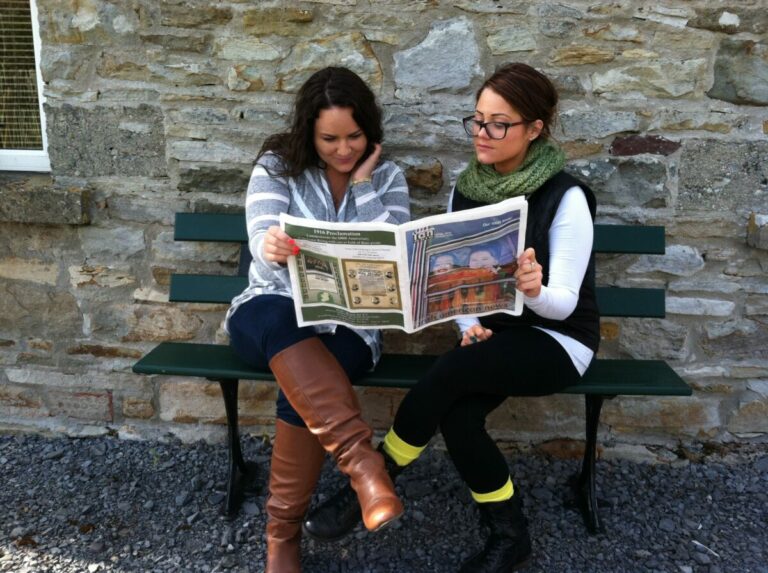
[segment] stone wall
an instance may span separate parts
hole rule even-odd
[[[171,271],[234,273],[235,246],[179,244],[172,240],[173,214],[180,211],[232,211],[241,209],[250,165],[265,136],[283,128],[295,90],[313,70],[331,64],[347,65],[362,75],[379,95],[386,117],[386,154],[407,169],[416,215],[441,212],[451,185],[472,151],[458,120],[473,109],[474,93],[483,76],[505,61],[526,61],[554,78],[563,97],[557,137],[570,154],[570,169],[598,192],[600,221],[666,225],[667,256],[602,257],[599,283],[667,288],[667,318],[663,320],[605,320],[601,355],[666,359],[694,388],[694,398],[622,398],[605,406],[603,436],[618,442],[653,443],[714,440],[764,440],[768,433],[768,200],[768,5],[765,0],[745,0],[715,7],[703,0],[597,2],[578,0],[544,2],[319,0],[294,3],[184,0],[37,0],[42,38],[42,69],[53,174],[49,176],[0,175],[0,428],[87,434],[114,432],[127,437],[158,437],[170,432],[186,439],[222,437],[224,413],[217,386],[196,380],[132,375],[131,364],[160,340],[225,341],[221,325],[225,306],[168,304],[168,278]],[[531,440],[583,436],[581,400],[563,397],[508,401],[491,419],[499,438]],[[244,383],[240,415],[255,432],[270,429],[274,385]],[[452,345],[453,333],[442,328],[409,337],[387,333],[388,348],[413,352],[439,351]],[[396,390],[363,391],[367,415],[380,428],[387,426],[401,394]]]

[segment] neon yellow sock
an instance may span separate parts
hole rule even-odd
[[[396,462],[398,466],[405,466],[417,459],[426,446],[417,447],[411,445],[404,441],[395,433],[391,428],[386,435],[383,442],[383,450]]]
[[[473,498],[477,503],[484,503],[504,501],[511,498],[514,494],[514,488],[510,477],[506,483],[506,484],[499,489],[488,493],[477,493],[470,490]]]

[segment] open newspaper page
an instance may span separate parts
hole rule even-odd
[[[429,325],[461,316],[478,316],[501,312],[516,315],[522,314],[523,296],[516,288],[515,272],[517,268],[517,257],[523,252],[527,211],[527,203],[524,198],[518,197],[495,204],[473,209],[424,218],[400,226],[405,232],[411,299],[411,329],[415,331]]]
[[[407,328],[408,304],[408,278],[402,276],[406,269],[403,258],[404,251],[398,240],[398,226],[385,223],[331,223],[294,217],[281,213],[281,225],[300,247],[299,255],[289,258],[288,263],[298,324],[302,326],[323,323],[339,323],[362,328]]]
[[[288,260],[297,319],[299,326],[332,322],[360,328],[398,328],[411,332],[460,316],[477,316],[500,312],[518,315],[522,312],[523,297],[516,289],[514,273],[517,268],[517,257],[523,250],[527,204],[524,198],[516,198],[474,209],[428,217],[397,226],[385,223],[332,223],[298,218],[284,214],[279,218],[284,229],[297,243],[301,252]]]

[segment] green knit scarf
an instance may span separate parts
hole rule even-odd
[[[525,159],[518,169],[508,174],[501,175],[490,165],[480,164],[474,156],[468,166],[459,176],[457,183],[457,189],[465,197],[483,203],[495,203],[512,197],[531,194],[535,191],[545,182],[562,169],[565,164],[565,153],[558,147],[547,141],[542,141],[537,139],[528,148]]]

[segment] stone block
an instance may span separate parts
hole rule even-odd
[[[461,10],[469,13],[484,14],[511,14],[524,15],[528,13],[530,4],[524,1],[518,0],[501,3],[491,3],[484,0],[461,0],[459,1],[454,1],[453,5]],[[412,5],[416,3],[406,0],[405,5]]]
[[[572,66],[607,63],[614,60],[615,56],[613,51],[587,45],[572,45],[556,50],[550,61],[551,64],[559,66]]]
[[[186,29],[179,33],[174,33],[166,30],[164,33],[148,32],[142,32],[139,34],[143,44],[154,44],[161,47],[170,52],[185,52],[206,53],[210,48],[213,36],[212,34],[204,32],[196,32],[190,29]]]
[[[196,423],[226,424],[226,414],[219,384],[194,380],[185,380],[180,377],[161,382],[159,389],[159,416],[162,421],[191,424]],[[244,381],[239,386],[238,414],[240,423],[245,424],[265,423],[274,418],[274,404],[277,394],[276,386],[271,383]]]
[[[412,191],[417,188],[433,194],[439,193],[442,189],[443,185],[443,167],[440,161],[435,158],[423,158],[411,156],[397,158],[397,163],[404,170],[409,189]]]
[[[125,221],[173,226],[175,214],[179,212],[187,212],[191,210],[189,201],[185,198],[181,198],[171,191],[163,189],[156,193],[147,193],[139,195],[113,195],[108,198],[108,210],[110,219],[117,221]]]
[[[688,345],[689,331],[687,327],[665,319],[625,319],[622,324],[619,340],[621,350],[634,359],[659,359],[681,361],[689,355]]]
[[[228,23],[233,16],[231,7],[224,7],[196,4],[193,7],[186,3],[176,5],[168,3],[163,3],[160,10],[160,24],[163,26],[181,28],[212,28]]]
[[[239,64],[229,68],[227,75],[227,86],[231,91],[244,92],[252,92],[265,90],[266,85],[264,79],[266,75],[261,67],[243,64]]]
[[[665,248],[664,256],[652,255],[645,255],[638,257],[638,260],[627,269],[627,273],[642,274],[653,272],[661,272],[676,276],[691,277],[705,267],[704,259],[696,248],[685,245],[670,245]]]
[[[714,83],[706,95],[710,97],[738,104],[757,105],[763,106],[768,105],[768,43],[757,43],[753,40],[726,38],[721,43],[716,57],[714,69]]]
[[[179,306],[164,307],[160,308],[139,306],[135,311],[132,329],[121,339],[126,342],[149,341],[155,342],[172,340],[181,341],[194,339],[204,322],[197,315],[187,312]]]
[[[515,52],[522,52],[535,50],[537,46],[535,38],[529,30],[518,25],[490,29],[486,41],[493,55],[500,55]]]
[[[152,418],[155,414],[155,409],[151,399],[130,397],[125,397],[122,401],[122,412],[124,417],[148,420]]]
[[[684,28],[689,20],[695,15],[694,9],[684,6],[680,7],[658,4],[642,4],[634,11],[633,18],[655,22],[676,28]]]
[[[746,320],[733,320],[729,321],[707,323],[705,327],[706,336],[702,337],[699,344],[705,356],[714,359],[721,357],[726,357],[730,360],[758,359],[765,356],[765,342],[768,338],[768,325],[762,324],[756,321]]]
[[[594,160],[578,160],[570,163],[566,170],[588,183],[595,193],[598,201],[601,205],[633,206],[652,208],[667,207],[671,202],[671,194],[667,186],[668,176],[666,163],[651,154],[638,156],[602,158]]]
[[[362,410],[363,418],[368,423],[376,430],[386,431],[391,427],[395,414],[400,403],[405,394],[405,390],[393,388],[361,388],[356,390],[358,393]]]
[[[765,198],[768,193],[768,162],[764,161],[768,154],[768,141],[745,142],[712,140],[689,140],[684,143],[679,163],[679,187],[677,208],[682,211],[693,210],[716,211],[734,211],[745,210],[759,212],[765,209]]]
[[[79,233],[82,243],[82,250],[89,260],[103,261],[123,260],[137,254],[145,252],[146,247],[143,228],[136,226],[129,226],[125,225],[111,228],[90,226],[81,228]]]
[[[208,141],[189,140],[185,141],[172,141],[169,147],[169,156],[180,161],[198,162],[251,164],[256,156],[257,150],[244,148],[222,141]]]
[[[0,258],[0,278],[17,281],[22,281],[36,283],[42,285],[54,286],[57,282],[59,271],[57,263],[50,263],[35,259],[21,259],[14,257]]]
[[[265,7],[267,8],[247,9],[242,13],[241,22],[246,32],[255,36],[268,35],[289,36],[307,34],[307,24],[313,22],[314,18],[313,12],[309,10],[291,7]]]
[[[112,392],[106,392],[50,390],[47,397],[51,415],[80,419],[81,420],[111,422],[114,417],[112,398]]]
[[[715,316],[724,317],[731,316],[735,309],[735,303],[730,301],[701,298],[678,297],[666,296],[666,311],[671,314],[678,314],[698,316]]]
[[[467,90],[482,73],[480,66],[480,52],[475,40],[471,22],[466,17],[433,23],[427,36],[419,45],[394,54],[394,76],[397,97],[406,99],[419,98],[426,92],[448,91],[454,93]]]
[[[82,332],[82,315],[76,300],[69,292],[51,290],[51,286],[24,282],[12,281],[5,284],[0,301],[0,331],[5,336],[23,333],[27,336],[33,335],[43,338],[55,339],[61,337],[70,337],[74,333]]]
[[[83,266],[69,266],[70,285],[75,289],[87,287],[110,288],[116,288],[135,284],[136,280],[128,268],[119,269],[102,266],[81,265]]]
[[[544,397],[512,397],[508,399],[488,416],[488,427],[497,432],[502,436],[512,436],[518,439],[524,439],[524,435],[537,434],[561,436],[566,435],[583,435],[583,423],[584,409],[582,396],[553,395]]]
[[[235,263],[238,259],[240,247],[238,244],[190,242],[174,241],[172,232],[165,231],[158,234],[152,245],[152,256],[157,261],[190,261],[199,263],[208,262],[216,262]]]
[[[768,380],[752,380],[747,383],[747,388],[739,400],[738,407],[730,414],[727,427],[729,431],[739,433],[768,433]]]
[[[642,154],[646,153],[667,156],[675,152],[681,147],[680,143],[669,140],[660,136],[650,135],[629,135],[615,138],[611,144],[609,151],[610,155],[625,156],[629,156]]]
[[[225,193],[244,193],[247,188],[250,176],[250,169],[244,169],[205,164],[197,165],[185,165],[180,166],[178,190],[186,192]]]
[[[59,224],[80,225],[87,224],[89,220],[88,211],[89,195],[87,190],[78,188],[59,189],[50,184],[50,178],[32,176],[9,181],[0,180],[0,222],[13,222],[39,224]]]
[[[564,4],[551,2],[547,2],[536,5],[535,12],[538,19],[538,28],[540,33],[546,37],[555,38],[564,38],[572,34],[577,26],[577,22],[583,18],[583,14],[580,10]]]
[[[213,50],[215,55],[220,58],[226,60],[234,60],[242,62],[259,61],[273,62],[279,59],[285,55],[279,47],[272,44],[266,43],[256,38],[243,38],[221,37],[215,41]]]
[[[678,98],[684,96],[695,95],[701,92],[706,84],[708,65],[707,59],[696,58],[680,61],[666,60],[658,60],[640,64],[631,64],[626,66],[616,67],[604,72],[597,72],[592,75],[593,92],[597,94],[625,94],[638,93],[648,97]]]
[[[49,412],[40,394],[39,389],[33,389],[28,387],[5,383],[0,385],[0,417],[5,418],[44,418],[48,416]]]
[[[751,295],[746,298],[745,313],[748,316],[764,316],[768,315],[768,296]]]
[[[747,244],[748,246],[763,250],[768,250],[768,214],[759,214],[752,212],[750,214],[747,226]]]
[[[53,169],[58,176],[70,175],[77,177],[108,175],[135,176],[166,176],[165,147],[162,112],[158,107],[142,104],[135,107],[100,107],[86,108],[65,104],[61,106],[47,106],[46,113],[50,157]]]
[[[102,358],[127,358],[136,359],[140,358],[143,354],[140,350],[124,347],[120,347],[97,344],[93,344],[81,343],[67,348],[66,353],[70,355],[87,355]]]
[[[595,139],[600,139],[607,136],[629,131],[638,131],[640,127],[640,122],[636,113],[632,111],[615,111],[593,108],[572,108],[561,112],[559,119],[563,135],[569,140],[580,139],[586,140]]]
[[[735,3],[722,7],[714,7],[702,6],[697,8],[695,17],[691,18],[687,25],[693,28],[699,28],[715,32],[720,32],[728,34],[734,34],[740,32],[749,32],[755,34],[765,34],[768,30],[768,14],[763,6],[743,6]]]
[[[658,431],[687,436],[705,436],[716,430],[721,425],[720,404],[720,397],[703,398],[699,397],[634,397],[624,396],[620,399],[607,401],[604,406],[601,421],[605,426],[610,426],[615,433],[620,434],[632,433],[639,430]]]
[[[635,26],[627,25],[616,22],[601,22],[588,26],[584,31],[584,35],[598,40],[607,41],[643,43],[643,37],[639,29]]]
[[[294,45],[290,53],[279,65],[276,73],[278,91],[293,93],[315,72],[327,66],[329,62],[338,62],[356,72],[376,93],[380,92],[383,80],[383,75],[380,64],[371,46],[362,33],[356,31],[349,33],[341,33],[322,38],[299,42]]]

